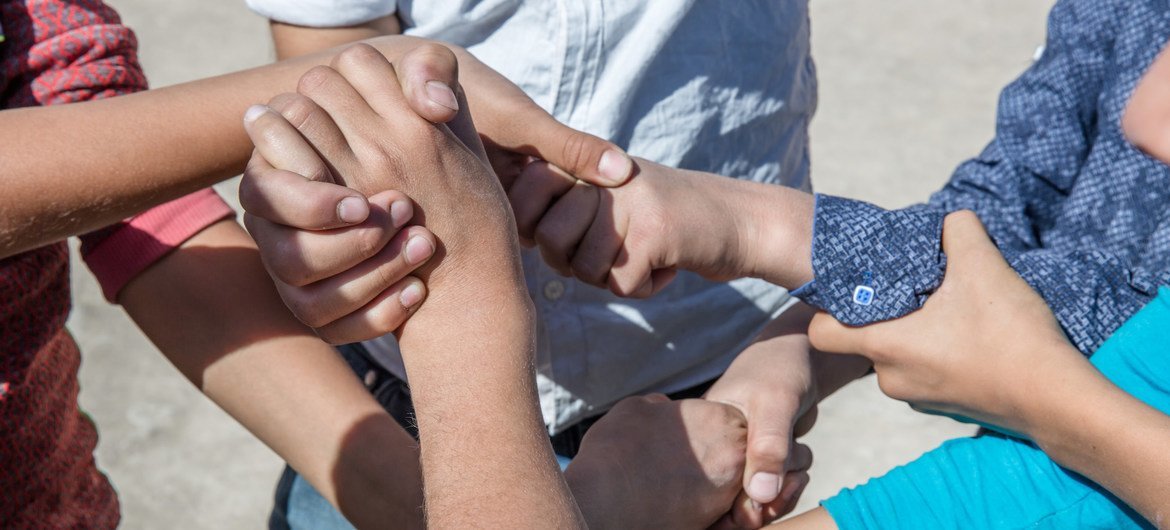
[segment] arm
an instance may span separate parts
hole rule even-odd
[[[279,142],[256,141],[262,156],[269,145],[297,146],[298,153],[320,153],[342,180],[365,194],[398,188],[414,199],[440,247],[421,275],[429,287],[428,301],[400,331],[400,342],[418,418],[428,523],[439,527],[485,525],[583,527],[582,518],[556,466],[537,406],[533,367],[534,317],[521,274],[516,237],[508,228],[512,222],[499,182],[483,160],[457,138],[452,130],[472,130],[464,113],[450,126],[426,122],[410,110],[395,79],[395,69],[379,54],[367,46],[356,46],[342,53],[331,67],[309,71],[300,85],[299,101],[332,126],[297,129],[276,113],[266,112],[248,129],[256,140],[269,133],[284,138]],[[442,47],[431,47],[415,52],[434,57],[445,55]],[[447,67],[453,71],[454,57],[446,52]]]
[[[142,330],[191,382],[299,471],[358,527],[380,527],[390,520],[421,529],[421,483],[416,442],[376,403],[337,354],[289,314],[273,290],[252,241],[234,221],[224,221],[207,228],[130,282],[118,299]]]
[[[207,186],[241,172],[251,149],[238,118],[250,104],[295,88],[300,75],[313,66],[327,64],[338,52],[331,49],[259,68],[106,100],[44,108],[0,111],[0,142],[9,151],[0,169],[5,192],[0,198],[0,258],[115,222],[147,208]],[[537,155],[582,168],[581,177],[599,183],[621,183],[629,174],[628,158],[610,143],[561,125],[506,80],[465,53],[452,47],[461,54],[465,80],[484,102],[476,120],[486,138],[493,138],[494,152],[513,157]],[[414,110],[433,122],[447,121],[456,113],[449,103],[456,98],[422,61],[418,70],[399,69]],[[330,186],[306,195],[288,191],[281,198],[301,209],[320,213],[307,228],[346,226],[364,220],[366,205],[349,215],[342,213],[341,200],[359,195],[340,186]],[[425,41],[403,36],[386,36],[369,42],[393,62]],[[613,171],[598,170],[603,155],[614,149],[627,164]],[[515,127],[516,116],[528,116],[523,129]],[[30,130],[50,131],[54,134],[29,135]],[[564,149],[571,145],[583,150]]]
[[[252,149],[238,121],[248,105],[295,87],[298,77],[312,66],[328,62],[336,52],[325,52],[278,64],[179,85],[103,100],[40,108],[13,109],[0,112],[0,142],[7,150],[0,174],[6,192],[0,196],[0,258],[72,235],[106,226],[149,207],[200,189],[242,171]],[[418,45],[419,40],[393,37],[378,41],[379,49],[394,58]],[[338,196],[357,196],[352,191],[328,197],[334,226],[348,224],[336,217]],[[415,106],[427,110],[428,102],[423,99]],[[52,134],[29,134],[29,131],[52,131]]]
[[[973,215],[964,212],[948,216],[943,240],[949,257],[946,282],[921,310],[897,320],[857,328],[844,326],[826,315],[817,315],[809,331],[813,343],[824,350],[862,353],[873,360],[883,392],[925,409],[965,417],[1031,438],[1057,462],[1101,484],[1156,524],[1165,525],[1170,468],[1157,452],[1170,440],[1170,384],[1163,383],[1168,366],[1163,350],[1168,339],[1166,322],[1170,317],[1170,293],[1162,294],[1117,332],[1089,361],[1068,343],[1044,301],[1008,266]]]

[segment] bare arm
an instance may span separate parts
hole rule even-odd
[[[0,197],[0,258],[110,224],[148,208],[202,188],[241,172],[252,149],[239,121],[249,104],[266,100],[278,93],[295,89],[298,78],[312,66],[328,63],[337,51],[327,51],[268,66],[106,100],[45,107],[0,111],[0,145],[5,146],[0,168],[0,182],[5,190]],[[385,37],[374,44],[393,60],[422,41],[406,37]]]
[[[386,35],[396,35],[401,33],[401,26],[396,16],[388,16],[359,25],[342,27],[321,28],[300,26],[274,21],[269,22],[276,54],[278,60],[284,60],[351,43]]]
[[[1170,459],[1166,458],[1165,449],[1170,443],[1170,417],[1138,400],[1113,384],[1081,357],[1078,351],[1070,345],[1052,345],[1051,351],[1042,353],[1054,359],[1063,357],[1071,362],[1060,372],[1059,383],[1030,386],[1034,391],[1028,406],[1028,433],[1053,460],[1084,475],[1116,495],[1160,529],[1170,528]]]
[[[381,527],[388,522],[422,528],[421,487],[417,447],[413,439],[375,402],[335,351],[292,317],[275,292],[251,239],[234,221],[223,221],[204,230],[128,284],[119,300],[138,325],[178,369],[202,391],[292,465],[360,528]]]

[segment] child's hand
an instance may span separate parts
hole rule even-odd
[[[394,258],[417,267],[419,262],[395,258],[385,245],[394,238],[400,225],[384,222],[389,211],[395,224],[411,218],[413,205],[399,196],[372,195],[369,201],[358,192],[341,184],[314,153],[305,153],[290,161],[286,171],[271,171],[254,161],[240,184],[240,201],[246,212],[245,221],[260,244],[269,270],[282,286],[281,291],[295,313],[334,342],[354,342],[395,332],[407,314],[391,304],[396,293],[386,289],[400,279],[385,273]],[[602,185],[622,182],[632,170],[632,162],[612,144],[561,125],[504,78],[467,54],[459,55],[460,66],[480,94],[476,100],[491,103],[475,112],[478,121],[489,125],[483,136],[489,145],[486,154],[468,115],[469,109],[449,52],[429,45],[405,56],[396,66],[397,77],[411,109],[432,123],[447,123],[451,131],[478,155],[486,155],[502,179],[510,182],[530,155],[539,155],[577,169],[579,177]],[[319,108],[294,95],[276,97],[270,106],[307,134],[325,122]],[[324,290],[306,288],[307,284],[328,280],[348,285],[344,297],[324,295]],[[414,259],[427,259],[434,250],[434,240],[421,239],[408,246]],[[341,227],[354,227],[353,231],[336,231]],[[370,300],[379,300],[383,306],[370,305]],[[410,239],[428,234],[410,233]],[[337,325],[343,317],[351,323]],[[287,149],[286,143],[275,148]]]
[[[246,120],[259,154],[240,194],[249,211],[279,218],[277,224],[252,214],[247,219],[275,276],[288,285],[284,290],[298,316],[325,331],[328,338],[336,342],[369,338],[395,329],[402,319],[391,309],[396,302],[391,271],[427,264],[420,274],[432,288],[454,273],[451,283],[464,282],[466,275],[502,274],[492,281],[505,287],[518,270],[514,255],[515,238],[510,229],[511,219],[501,187],[487,166],[472,126],[464,113],[447,125],[435,125],[419,117],[408,105],[392,66],[370,47],[356,46],[338,56],[333,68],[316,68],[302,78],[297,95],[280,96],[271,102],[282,114],[261,109]],[[266,200],[282,185],[306,191],[303,201],[320,207],[319,197],[329,194],[342,197],[337,212],[344,218],[347,202],[362,192],[371,196],[371,217],[360,227],[316,233],[288,228],[285,223],[322,227],[319,210],[290,208],[290,202],[273,203]],[[424,48],[402,60],[407,68],[414,61],[446,63],[445,71],[454,74],[454,58],[442,47]],[[425,223],[439,238],[415,227],[394,239],[389,236],[412,218]],[[478,267],[440,265],[457,260],[469,260],[479,255]],[[324,183],[321,179],[347,184],[357,191]],[[459,131],[472,145],[465,145],[452,131]],[[270,168],[278,156],[287,166]],[[408,193],[409,197],[384,191],[393,188]],[[457,87],[457,79],[449,78],[448,86]],[[318,177],[308,181],[294,174]],[[312,287],[314,281],[332,289]]]
[[[580,452],[566,471],[566,477],[591,528],[706,528],[728,510],[740,489],[747,430],[746,421],[734,407],[703,400],[670,401],[664,395],[656,395],[628,398],[620,402],[589,430],[582,442]]]
[[[789,513],[795,506],[809,479],[808,470],[811,465],[811,453],[795,439],[810,430],[816,417],[815,391],[806,330],[813,311],[806,306],[800,305],[788,310],[768,326],[756,342],[739,355],[717,382],[709,390],[703,398],[732,405],[743,414],[748,424],[746,463],[743,479],[744,492],[716,528],[758,528]]]
[[[918,311],[896,320],[855,328],[846,327],[826,314],[817,314],[809,330],[813,345],[824,351],[861,354],[872,359],[879,383],[884,393],[923,409],[964,417],[1029,435],[1029,403],[1041,402],[1036,393],[1052,386],[1069,367],[1088,364],[1068,342],[1044,300],[1006,263],[974,213],[967,211],[948,214],[943,227],[943,248],[948,257],[944,282]]]
[[[539,161],[529,165],[508,190],[521,240],[536,243],[547,263],[562,274],[575,276],[588,284],[608,288],[620,296],[647,297],[662,289],[674,276],[677,267],[693,271],[713,279],[729,279],[747,274],[752,233],[742,225],[749,218],[734,208],[749,184],[699,172],[673,169],[638,158],[639,171],[626,185],[616,188],[598,188],[578,181],[554,166]]]

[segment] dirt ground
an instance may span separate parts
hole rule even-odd
[[[1048,0],[973,0],[966,2],[929,2],[922,0],[816,0],[812,2],[814,53],[818,63],[821,91],[820,107],[812,128],[813,180],[818,191],[865,199],[890,208],[922,200],[942,184],[958,162],[977,153],[991,137],[998,90],[1027,67],[1043,38]],[[264,526],[281,463],[278,457],[197,392],[138,331],[119,308],[106,304],[87,270],[74,267],[75,309],[69,325],[83,348],[82,403],[102,432],[97,461],[116,484],[121,497],[125,528],[256,528]],[[949,420],[918,414],[881,396],[873,379],[853,385],[823,403],[818,427],[807,438],[818,459],[802,507],[898,465],[952,437],[968,435],[974,430]],[[247,11],[242,0],[110,0],[140,37],[142,61],[155,87],[263,64],[272,57],[265,21]],[[224,196],[235,198],[233,181],[219,187]]]

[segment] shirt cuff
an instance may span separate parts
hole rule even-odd
[[[120,290],[131,280],[202,230],[217,222],[233,215],[233,211],[213,190],[209,188],[161,205],[102,231],[106,236],[95,244],[83,244],[82,251],[83,258],[97,279],[107,300],[115,304]]]
[[[901,210],[885,210],[869,203],[817,194],[814,218],[812,255],[814,280],[791,293],[807,303],[831,314],[843,324],[857,326],[901,317],[919,308],[929,294],[941,283],[945,267],[945,257],[941,249],[941,232],[945,212],[925,206],[917,206]]]
[[[301,0],[297,1],[281,0],[246,0],[248,7],[258,14],[275,21],[294,25],[319,28],[324,28],[354,26],[382,18],[396,12],[396,0]]]

